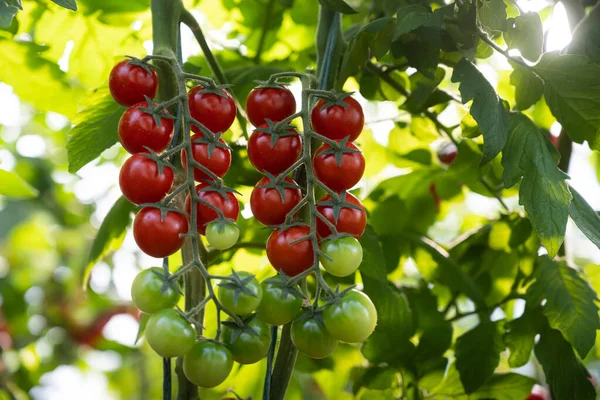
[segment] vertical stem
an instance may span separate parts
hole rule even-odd
[[[261,60],[261,56],[263,51],[264,45],[269,28],[269,22],[270,24],[272,10],[274,6],[275,0],[268,0],[268,1],[264,15],[264,20],[260,38],[256,54],[253,60],[254,64],[259,64]]]
[[[171,358],[163,358],[163,400],[171,400],[172,389],[171,384]]]
[[[291,322],[283,326],[280,344],[277,357],[272,376],[272,383],[270,395],[270,400],[283,400],[293,371],[297,356],[297,350],[291,340]]]
[[[271,340],[269,350],[267,357],[267,365],[264,385],[263,394],[263,400],[269,400],[270,396],[271,386],[271,376],[273,368],[273,361],[275,353],[277,341],[278,331],[278,326],[271,326]]]

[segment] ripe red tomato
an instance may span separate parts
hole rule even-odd
[[[325,143],[316,152],[313,163],[316,177],[328,187],[334,191],[339,192],[350,189],[360,181],[365,169],[365,160],[361,151],[353,143],[349,142],[344,147],[348,149],[357,150],[357,152],[353,152],[343,153],[340,166],[337,164],[336,154],[322,154],[331,149],[330,145]]]
[[[234,100],[227,90],[222,89],[223,96],[210,92],[202,92],[205,88],[202,86],[196,86],[189,91],[188,96],[189,106],[192,117],[205,126],[214,133],[223,132],[227,131],[232,125],[236,115],[236,109]],[[200,129],[192,124],[192,130],[196,133],[200,133]]]
[[[526,400],[545,400],[545,398],[541,395],[533,393],[526,398]]]
[[[231,164],[231,153],[229,149],[215,146],[209,158],[208,152],[208,144],[195,142],[196,140],[200,140],[205,136],[201,133],[192,136],[192,152],[194,160],[201,164],[220,177],[223,177],[229,169]],[[194,168],[194,179],[197,181],[201,181],[207,179],[211,179],[207,174],[198,168]],[[182,165],[187,172],[187,156],[185,148],[181,153]],[[219,138],[220,143],[225,144],[224,140]]]
[[[188,222],[186,216],[180,213],[168,211],[164,219],[161,218],[161,210],[151,207],[146,207],[139,211],[135,218],[133,228],[134,239],[141,250],[151,256],[158,258],[166,257],[175,253],[182,247],[185,237],[179,236],[188,233]]]
[[[155,203],[164,198],[171,188],[174,180],[174,174],[172,168],[165,166],[160,175],[158,172],[158,166],[156,162],[147,157],[142,154],[135,154],[125,161],[121,168],[119,176],[119,185],[124,196],[131,202],[135,204],[151,203]]]
[[[233,192],[227,192],[227,199],[226,201],[222,195],[215,191],[209,191],[204,189],[211,187],[208,183],[201,183],[196,186],[196,192],[201,199],[219,209],[223,212],[224,217],[236,221],[240,210],[238,201]],[[204,235],[206,231],[206,225],[211,222],[219,218],[218,213],[210,207],[201,203],[197,203],[197,218],[196,222],[197,226],[197,230],[200,234]],[[189,195],[186,201],[185,206],[188,213],[191,213],[191,207]]]
[[[118,129],[119,138],[122,145],[129,153],[133,154],[149,151],[144,147],[148,147],[156,152],[162,152],[168,145],[171,140],[173,132],[173,120],[164,118],[160,118],[160,126],[157,126],[153,117],[149,114],[139,110],[139,107],[148,107],[147,102],[142,102],[129,107],[122,116],[119,122]],[[164,110],[165,114],[168,111]]]
[[[259,188],[259,186],[268,184],[272,181],[267,177],[263,177],[256,185],[251,194],[250,203],[251,209],[255,218],[264,225],[278,225],[284,222],[287,215],[300,201],[302,197],[301,190],[297,188],[284,188],[282,199],[278,191],[274,188]],[[285,182],[296,184],[296,182],[286,176]]]
[[[335,225],[339,233],[347,233],[352,235],[357,238],[361,237],[366,227],[366,210],[362,203],[356,197],[351,194],[346,192],[346,202],[360,207],[361,210],[347,207],[343,207],[339,213],[337,223],[334,221],[334,215],[333,206],[319,204],[331,200],[331,196],[327,195],[320,199],[317,206],[317,210],[333,224]],[[317,232],[320,237],[324,238],[332,234],[331,229],[321,220],[317,218]]]
[[[277,175],[290,167],[293,163],[299,159],[302,151],[302,143],[299,135],[281,136],[276,140],[275,146],[272,146],[272,136],[264,132],[254,131],[249,138],[248,147],[248,156],[253,166],[260,172],[266,171],[274,175]],[[267,129],[268,125],[264,124],[258,127]]]
[[[140,66],[129,64],[130,59],[126,59],[115,65],[111,71],[109,78],[109,87],[111,94],[115,101],[124,106],[130,106],[144,101],[146,96],[152,99],[155,97],[158,87],[158,77],[154,69],[150,66],[150,73]]]
[[[277,271],[282,270],[287,276],[294,276],[306,270],[314,265],[314,253],[312,243],[308,238],[292,245],[289,244],[306,236],[311,232],[309,226],[294,226],[282,232],[280,229],[274,230],[269,237],[267,242],[266,249],[267,255],[270,262]]]
[[[361,105],[353,98],[348,96],[343,100],[349,107],[344,107],[337,105],[326,108],[322,107],[327,103],[321,98],[314,107],[311,114],[311,120],[314,131],[333,140],[340,140],[349,136],[349,141],[355,141],[361,133],[364,125],[364,116]]]
[[[440,148],[437,153],[439,159],[442,164],[449,165],[453,163],[456,158],[458,154],[458,150],[456,146],[452,143],[448,143]]]
[[[249,94],[246,103],[246,111],[251,124],[257,127],[263,124],[269,119],[274,122],[280,121],[294,114],[296,107],[296,103],[293,95],[290,90],[283,86],[277,88],[273,87],[257,88],[253,89]]]

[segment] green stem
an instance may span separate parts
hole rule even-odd
[[[254,64],[260,64],[261,56],[263,51],[266,38],[269,28],[269,24],[271,21],[271,14],[276,0],[269,0],[266,7],[266,11],[264,13],[264,20],[260,38],[256,54],[253,60]]]
[[[291,339],[291,327],[292,323],[291,322],[283,326],[279,348],[272,376],[272,382],[270,394],[270,400],[280,400],[284,399],[285,395],[295,364],[297,356],[297,350]]]

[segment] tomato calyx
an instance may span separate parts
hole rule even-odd
[[[259,315],[255,313],[256,314],[252,314],[245,318],[238,318],[237,320],[229,321],[222,321],[221,324],[226,326],[231,329],[232,332],[229,344],[232,344],[243,333],[247,333],[253,336],[260,337],[259,333],[253,328],[249,325],[251,321]]]
[[[349,136],[344,138],[338,142],[332,141],[334,143],[328,143],[330,148],[318,154],[323,156],[330,155],[335,155],[336,162],[339,168],[342,164],[343,154],[360,153],[360,150],[351,148],[346,146],[349,141],[350,137]]]
[[[217,133],[208,132],[197,135],[193,138],[192,143],[205,144],[207,145],[207,152],[209,159],[213,153],[216,148],[220,148],[232,151],[232,148],[225,142],[220,140],[222,135],[221,131]]]
[[[324,100],[324,104],[321,106],[320,110],[325,110],[331,107],[335,106],[339,106],[345,108],[351,107],[345,102],[345,99],[353,94],[353,92],[345,92],[339,93],[334,90],[329,91],[320,92],[315,96]]]
[[[253,82],[257,84],[259,86],[254,87],[253,90],[260,89],[265,89],[269,88],[276,89],[287,89],[288,85],[289,84],[280,83],[269,80],[266,81],[262,80],[254,80]]]
[[[338,224],[339,215],[342,209],[347,208],[355,209],[360,211],[362,208],[356,205],[351,203],[346,200],[347,193],[348,192],[344,191],[339,194],[337,199],[332,196],[329,200],[321,201],[316,205],[321,206],[331,206],[332,208],[335,223]]]
[[[300,299],[304,301],[308,299],[304,295],[298,288],[297,283],[292,280],[280,269],[279,275],[268,279],[267,281],[270,285],[275,286],[281,288],[284,300],[289,296],[292,296]]]
[[[288,122],[283,123],[279,122],[273,121],[267,118],[266,120],[267,127],[258,127],[254,131],[268,134],[271,136],[271,140],[270,144],[271,148],[274,148],[278,139],[282,137],[291,136],[298,136],[299,134],[297,130]]]
[[[281,181],[278,181],[279,179],[267,171],[264,172],[268,179],[268,183],[263,184],[255,187],[262,189],[275,189],[279,195],[282,203],[286,202],[285,201],[285,188],[294,189],[298,189],[302,190],[303,188],[293,181],[284,180],[285,176],[281,177]]]
[[[228,193],[232,193],[237,194],[241,196],[240,192],[232,188],[225,186],[222,181],[205,180],[206,184],[200,191],[203,192],[215,192],[222,196],[225,201],[229,201]],[[204,203],[197,198],[195,200]],[[209,221],[212,222],[214,221]]]
[[[244,293],[251,296],[256,298],[258,296],[246,286],[255,278],[255,275],[250,275],[246,277],[242,277],[237,274],[235,270],[232,271],[227,280],[221,281],[217,286],[231,289],[235,292],[233,294],[234,298],[233,301],[235,306],[237,306],[239,299],[240,295]]]
[[[208,82],[203,82],[201,86],[203,86],[201,90],[197,91],[197,93],[204,94],[208,94],[210,93],[215,94],[223,98],[227,99],[229,98],[227,93],[225,90],[233,86],[232,84],[216,84]]]
[[[151,99],[148,96],[144,95],[145,100],[148,107],[136,107],[141,111],[152,116],[154,120],[157,127],[160,126],[161,118],[168,119],[176,120],[177,117],[167,112],[163,105],[155,102]]]
[[[172,289],[178,293],[182,296],[184,295],[179,285],[175,280],[171,279],[171,275],[167,269],[164,269],[162,273],[153,269],[152,273],[159,277],[163,282],[162,287],[159,294],[163,294],[170,289]]]
[[[130,65],[138,66],[144,69],[148,74],[152,74],[151,66],[150,65],[145,59],[141,59],[131,56],[126,55],[125,57],[130,59],[131,60],[126,63]]]
[[[158,175],[162,175],[165,167],[171,168],[175,172],[175,167],[168,161],[163,157],[162,157],[156,152],[152,149],[146,146],[147,153],[137,153],[142,156],[147,158],[155,162],[157,166]]]

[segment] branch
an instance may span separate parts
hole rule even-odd
[[[269,28],[269,22],[270,24],[272,10],[274,6],[275,0],[268,0],[268,1],[264,15],[265,16],[257,50],[256,54],[253,61],[256,65],[260,63],[265,41]]]
[[[453,322],[468,316],[484,312],[488,312],[492,311],[506,303],[512,300],[523,298],[519,294],[512,293],[497,303],[491,306],[477,309],[469,312],[463,313],[458,313],[454,316],[446,320],[448,322]]]
[[[520,58],[509,55],[509,52],[501,47],[488,37],[486,33],[481,30],[481,28],[478,28],[478,34],[481,39],[491,47],[495,50],[503,55],[509,60],[518,64],[528,69],[532,70],[532,67]]]

